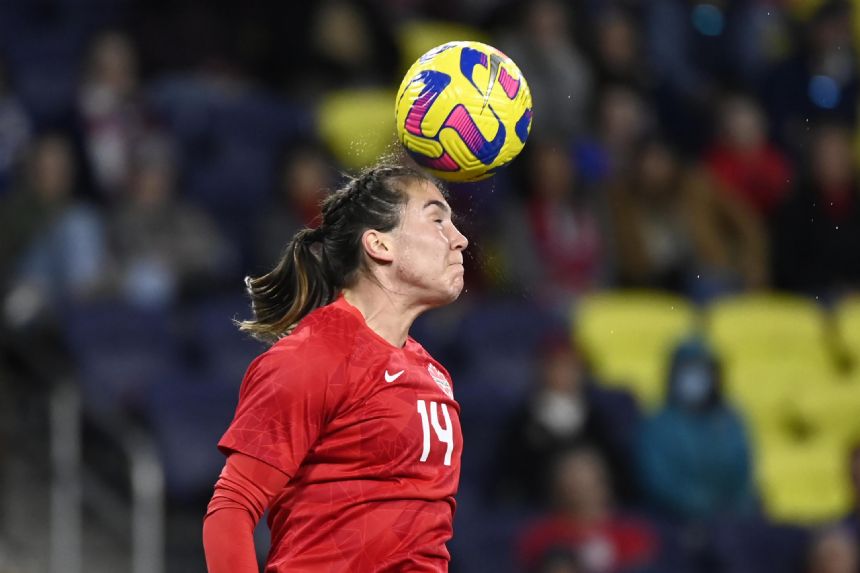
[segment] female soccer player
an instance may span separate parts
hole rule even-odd
[[[468,242],[451,221],[451,209],[437,186],[425,175],[408,167],[383,165],[368,170],[324,201],[321,227],[297,232],[279,263],[270,273],[247,281],[255,318],[240,325],[241,329],[274,345],[251,363],[242,384],[235,417],[218,445],[227,457],[204,521],[203,539],[209,573],[257,573],[252,531],[267,507],[272,539],[265,572],[446,572],[450,556],[444,543],[451,537],[462,445],[458,404],[454,401],[449,373],[407,334],[412,323],[423,311],[455,301],[463,288],[463,252]]]

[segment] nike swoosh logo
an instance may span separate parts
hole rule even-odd
[[[396,380],[404,373],[404,370],[402,370],[393,374],[389,374],[387,370],[386,370],[384,374],[385,381],[388,383],[394,382]]]
[[[484,97],[482,108],[482,113],[487,105],[499,71],[499,67],[502,62],[501,57],[497,54],[490,55],[489,76],[487,90]]]

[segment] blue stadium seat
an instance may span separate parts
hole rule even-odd
[[[485,368],[478,363],[473,372],[455,377],[454,395],[461,407],[460,420],[464,438],[468,443],[468,455],[463,457],[461,471],[463,480],[483,487],[495,481],[492,476],[498,456],[499,441],[513,412],[520,406],[525,396],[530,378],[509,380],[493,375],[490,365]]]
[[[210,154],[196,159],[188,165],[188,179],[187,196],[217,215],[221,214],[225,215],[231,210],[236,209],[256,211],[268,197],[270,190],[274,188],[275,167],[273,158],[267,150],[244,145],[239,141],[220,141],[212,150]]]
[[[454,375],[459,369],[462,356],[457,347],[457,332],[462,321],[463,307],[458,305],[451,305],[423,314],[416,319],[410,330],[410,336],[422,345],[433,357],[439,361]],[[456,377],[453,383],[457,384]]]
[[[487,507],[480,491],[466,484],[461,486],[457,496],[457,508],[454,525],[456,533],[449,545],[452,556],[451,570],[456,572],[473,573],[514,573],[518,571],[516,556],[516,541],[518,536],[529,521],[535,517],[535,510],[514,508]]]
[[[533,355],[546,333],[561,330],[557,320],[548,312],[532,303],[521,300],[511,300],[489,301],[475,306],[468,311],[461,324],[458,342],[471,356],[488,355],[503,358],[509,356]]]
[[[165,311],[139,308],[119,301],[102,301],[70,307],[62,321],[65,339],[77,367],[77,374],[83,393],[85,407],[92,412],[104,415],[115,415],[140,408],[148,387],[162,378],[178,361],[178,349],[169,316]]]
[[[36,15],[12,9],[0,15],[0,21],[6,21],[0,28],[4,33],[0,39],[0,50],[12,76],[17,94],[37,125],[53,125],[68,119],[74,108],[79,76],[79,63],[85,44],[86,30],[82,28],[83,23],[70,19],[64,20],[62,25],[50,25],[39,21]],[[3,2],[10,5],[17,3]]]
[[[215,137],[219,139],[240,141],[244,144],[271,150],[276,149],[286,140],[299,135],[307,134],[312,128],[312,116],[308,110],[287,103],[281,98],[253,91],[249,91],[240,97],[229,100],[216,108],[212,118],[212,127]]]
[[[238,398],[239,382],[231,386],[228,381],[213,379],[211,374],[204,374],[184,369],[177,369],[150,388],[147,404],[147,419],[152,428],[158,446],[165,472],[166,485],[169,498],[179,502],[193,502],[210,495],[225,458],[217,449],[217,443],[231,421]]]
[[[169,127],[183,145],[188,146],[190,152],[194,152],[193,147],[211,138],[236,138],[247,144],[271,147],[293,137],[309,134],[313,128],[313,119],[309,111],[301,107],[289,104],[275,97],[250,90],[238,93],[227,93],[193,77],[173,76],[155,83],[147,90],[147,100],[158,115]]]
[[[266,349],[265,345],[254,340],[250,336],[239,331],[233,320],[250,318],[250,301],[243,295],[222,295],[201,301],[192,307],[188,323],[190,327],[188,334],[192,339],[187,342],[193,345],[194,356],[198,358],[200,369],[216,372],[231,384],[238,385],[251,361]]]
[[[771,523],[757,516],[744,519],[730,519],[716,523],[712,529],[712,537],[726,569],[734,573],[758,573],[764,571],[771,573],[801,573],[805,570],[805,556],[809,540],[809,532],[804,528],[793,525]]]
[[[168,128],[179,144],[193,153],[195,147],[208,140],[215,104],[208,92],[198,82],[190,81],[180,77],[170,77],[153,84],[147,89],[145,97],[152,110]]]

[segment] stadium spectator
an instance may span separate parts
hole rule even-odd
[[[597,116],[590,138],[582,138],[577,142],[576,153],[576,161],[582,180],[587,184],[596,184],[611,183],[622,177],[628,176],[636,145],[653,126],[652,111],[640,92],[622,84],[610,84],[604,86],[599,97]]]
[[[501,245],[508,279],[547,302],[565,305],[573,298],[598,288],[603,283],[605,259],[600,216],[592,197],[579,183],[569,149],[559,140],[530,142],[526,162],[528,195],[524,202],[511,205],[503,214]]]
[[[580,558],[583,570],[591,573],[640,571],[653,563],[658,550],[658,538],[649,523],[620,514],[615,508],[604,463],[597,453],[588,449],[577,449],[563,455],[558,459],[553,476],[555,503],[552,512],[536,520],[525,529],[518,541],[521,563],[525,571],[534,570],[552,554],[560,550],[573,551]]]
[[[597,17],[595,34],[594,57],[596,65],[595,74],[600,88],[609,85],[624,85],[632,89],[645,91],[649,88],[648,67],[643,57],[642,43],[640,35],[640,29],[636,24],[634,12],[618,6],[610,6]]]
[[[645,143],[637,152],[630,174],[610,189],[610,208],[616,253],[618,279],[621,285],[637,285],[682,291],[691,267],[694,254],[689,220],[685,213],[687,206],[681,194],[684,189],[678,180],[680,176],[678,162],[669,147],[658,141]]]
[[[534,388],[519,411],[514,414],[501,441],[499,475],[501,496],[525,501],[536,507],[545,506],[550,500],[553,467],[560,454],[580,446],[593,447],[607,463],[612,489],[623,501],[633,501],[635,486],[631,478],[634,469],[631,465],[633,436],[632,431],[638,424],[639,412],[634,399],[626,392],[598,386],[592,378],[581,352],[572,345],[566,333],[549,333],[541,346],[540,370]]]
[[[674,151],[659,139],[650,137],[641,141],[633,162],[632,173],[611,187],[609,201],[614,245],[616,250],[618,280],[621,285],[660,288],[681,292],[705,299],[724,292],[764,286],[768,280],[767,237],[757,218],[741,203],[715,191],[711,180],[703,170],[682,165]]]
[[[392,29],[387,19],[388,14],[379,9],[371,2],[361,1],[328,0],[313,4],[304,29],[299,32],[307,37],[305,57],[299,62],[296,72],[302,81],[290,81],[288,87],[291,94],[304,101],[314,102],[317,97],[337,89],[384,85],[388,86],[396,82],[400,63],[400,54]]]
[[[860,557],[858,557],[858,545],[855,538],[845,529],[838,527],[831,527],[821,530],[813,539],[810,546],[806,573],[856,573],[860,564]]]
[[[767,139],[767,129],[765,117],[759,105],[752,99],[740,96],[729,96],[722,101],[719,117],[719,135],[706,152],[704,160],[712,175],[720,185],[719,189],[744,203],[765,220],[769,219],[790,191],[792,173],[786,157]]]
[[[834,296],[860,288],[860,200],[851,131],[838,124],[823,124],[815,128],[809,152],[809,164],[802,181],[775,218],[774,243],[774,264],[778,287],[824,296]]]
[[[117,263],[119,288],[125,298],[138,304],[157,306],[169,305],[185,293],[208,289],[216,290],[220,281],[228,276],[236,262],[234,246],[226,241],[211,219],[194,205],[183,200],[176,192],[176,175],[172,157],[172,147],[162,138],[150,137],[136,148],[128,196],[116,209],[111,218],[111,236]]]
[[[95,294],[104,284],[107,261],[107,251],[101,214],[75,197],[77,179],[75,155],[70,140],[61,133],[48,133],[35,138],[28,151],[21,185],[4,197],[0,209],[0,275],[10,293],[10,305],[23,321],[31,311]]]
[[[853,126],[857,119],[856,103],[860,87],[860,77],[857,70],[856,44],[852,34],[852,3],[844,0],[828,0],[808,4],[806,10],[795,10],[800,15],[811,12],[806,22],[798,23],[792,50],[787,56],[774,64],[762,75],[761,105],[768,115],[775,141],[795,157],[800,157],[808,143],[810,124],[827,118],[846,126]]]
[[[525,12],[517,20],[513,32],[501,38],[498,47],[514,60],[527,79],[533,96],[534,109],[541,112],[534,115],[532,133],[539,138],[558,138],[566,144],[574,137],[586,132],[588,124],[588,110],[594,96],[593,75],[590,65],[573,41],[570,23],[572,17],[566,3],[555,0],[541,0],[522,4]]]
[[[769,3],[766,7],[756,0],[736,0],[732,2],[711,3],[682,0],[650,0],[642,5],[645,49],[660,124],[674,143],[697,155],[705,144],[714,120],[713,111],[721,91],[730,86],[752,89],[767,61],[767,25],[775,20],[779,7]]]
[[[283,155],[277,193],[273,201],[267,204],[258,227],[257,263],[265,268],[273,264],[282,254],[283,245],[287,244],[296,231],[304,227],[316,228],[320,224],[321,204],[327,193],[333,186],[335,180],[334,161],[318,143],[303,142],[289,148]]]
[[[724,398],[722,388],[722,366],[719,359],[705,343],[696,337],[681,342],[672,353],[665,405],[643,423],[639,437],[639,469],[643,490],[650,505],[663,514],[683,520],[706,520],[722,515],[745,515],[755,508],[755,495],[750,447],[745,429],[739,414]]]
[[[97,35],[93,40],[82,77],[78,98],[78,111],[87,154],[99,193],[108,198],[114,199],[127,185],[134,147],[143,134],[145,127],[145,115],[139,83],[136,49],[129,37],[122,32],[111,30]]]

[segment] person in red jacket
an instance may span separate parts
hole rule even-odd
[[[553,477],[554,483],[555,504],[546,514],[538,518],[524,529],[518,541],[520,563],[524,571],[542,571],[546,560],[560,550],[576,556],[578,566],[591,573],[624,573],[649,569],[656,564],[659,549],[657,535],[653,527],[646,521],[625,515],[617,509],[613,501],[607,469],[600,455],[593,449],[583,445],[558,456]]]
[[[729,96],[722,104],[719,136],[705,154],[704,161],[711,174],[725,193],[746,205],[764,221],[769,220],[775,211],[790,193],[792,174],[789,162],[779,149],[768,140],[766,120],[760,107],[751,99],[741,96]]]
[[[209,573],[257,573],[252,531],[266,508],[272,540],[265,566],[266,573],[309,571],[344,572],[447,571],[450,556],[445,544],[451,537],[462,446],[459,412],[448,372],[407,334],[413,321],[421,312],[455,301],[464,287],[463,252],[469,242],[453,223],[451,210],[439,188],[423,173],[404,166],[380,165],[364,172],[324,201],[320,227],[298,231],[277,266],[268,274],[246,280],[253,307],[254,319],[239,324],[241,329],[273,345],[251,363],[242,383],[235,417],[217,446],[228,457],[203,522],[203,541]]]

